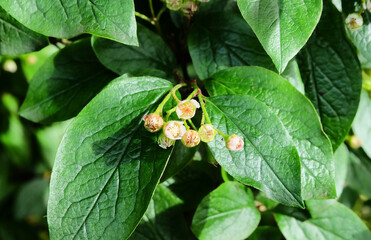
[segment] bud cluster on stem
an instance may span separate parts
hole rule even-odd
[[[143,117],[144,126],[148,131],[153,133],[162,130],[158,137],[157,141],[160,147],[165,149],[174,145],[176,140],[181,140],[184,146],[189,147],[195,147],[202,141],[207,143],[213,141],[217,133],[223,136],[226,146],[229,150],[234,151],[242,149],[244,145],[243,139],[234,134],[232,135],[227,135],[215,128],[212,124],[206,109],[205,98],[197,85],[193,84],[194,91],[184,100],[180,100],[176,95],[176,91],[187,85],[183,83],[177,85],[173,88],[170,91],[159,105],[155,112],[149,114]],[[198,129],[191,120],[195,115],[197,109],[202,108],[202,114],[201,125]],[[172,97],[178,104],[166,112],[165,121],[163,115],[163,109],[165,105]],[[170,115],[175,111],[179,120],[169,120]],[[197,95],[199,102],[194,99]],[[207,122],[205,125],[205,119]]]

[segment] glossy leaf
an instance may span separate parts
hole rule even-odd
[[[21,107],[20,112],[21,116],[35,122],[49,123],[51,122],[65,120],[75,116],[109,81],[115,78],[114,74],[102,66],[94,54],[91,48],[89,38],[72,44],[61,50],[46,60],[43,66],[37,72],[32,79],[24,102]]]
[[[157,78],[147,77],[129,78],[122,76],[113,81],[84,108],[69,126],[59,147],[51,179],[48,212],[49,231],[52,239],[71,238],[97,239],[101,238],[112,239],[124,239],[129,237],[145,212],[167,162],[172,149],[164,150],[157,145],[155,135],[147,132],[143,126],[142,117],[152,110],[159,101],[172,87],[170,82]]]
[[[191,229],[198,239],[203,240],[210,239],[214,240],[223,239],[235,240],[244,239],[252,233],[258,225],[260,220],[260,214],[255,206],[252,191],[241,184],[236,182],[226,182],[213,191],[202,200],[197,209],[193,218]]]
[[[206,82],[206,87],[210,96],[217,96],[229,94],[241,94],[249,96],[260,102],[268,112],[275,116],[281,125],[279,128],[287,134],[284,138],[293,143],[299,155],[301,164],[301,192],[303,199],[313,199],[332,198],[336,197],[334,179],[334,165],[332,159],[332,151],[330,142],[323,132],[317,115],[313,107],[306,97],[301,94],[287,81],[271,71],[257,67],[241,67],[237,68],[233,68],[219,72]],[[268,130],[273,127],[269,124],[263,127]],[[240,106],[244,109],[247,106]]]
[[[258,0],[254,1],[244,0],[238,0],[238,5],[243,16],[256,34],[259,40],[268,54],[272,59],[276,67],[280,73],[284,71],[288,63],[299,51],[305,44],[315,28],[320,18],[322,9],[322,0],[305,0],[298,2],[290,0],[273,1],[269,0]]]
[[[354,30],[350,30],[347,28],[348,35],[349,35],[352,41],[357,48],[364,57],[369,61],[371,61],[371,12],[370,12],[366,9],[365,8],[363,12],[361,15],[363,20],[363,24],[361,28]],[[357,8],[355,7],[364,4],[364,1],[358,0],[351,1],[347,1],[343,0],[342,2],[342,6],[343,12],[345,18],[350,14],[356,12],[358,12],[359,7]]]
[[[331,141],[334,151],[338,148],[348,133],[358,106],[362,80],[360,65],[355,52],[353,48],[349,42],[345,33],[343,20],[341,15],[330,1],[325,1],[323,14],[316,30],[306,46],[301,52],[299,56],[299,64],[305,86],[306,95],[312,102],[319,114],[324,129]]]
[[[362,148],[371,159],[371,99],[367,91],[362,89],[361,93],[361,97],[359,106],[357,112],[356,116],[353,123],[352,128],[356,136],[361,139],[362,143]]]
[[[279,214],[275,214],[275,217],[278,223],[279,228],[287,240],[310,240],[314,239],[323,240],[359,240],[370,239],[371,234],[360,218],[349,209],[343,205],[332,200],[319,201],[318,200],[307,201],[307,206],[312,217],[306,221],[302,221],[290,216]]]
[[[19,0],[15,2],[12,0],[1,0],[0,5],[17,20],[24,25],[29,28],[44,35],[59,38],[71,38],[84,33],[88,33],[115,40],[125,44],[134,45],[138,45],[136,34],[136,22],[134,14],[134,4],[133,0],[111,1],[109,3],[105,0],[91,0],[80,2],[72,0],[60,0],[52,4],[47,0],[36,0],[32,1],[26,0]]]
[[[352,153],[351,151],[350,155],[349,168],[346,180],[348,186],[355,190],[359,193],[371,198],[371,160],[367,156],[362,150],[356,150]]]
[[[21,24],[7,13],[5,10],[0,7],[0,40],[0,55],[18,55],[39,50],[45,46],[48,45],[48,41],[46,37],[31,30],[27,28]]]
[[[349,158],[349,152],[345,144],[342,144],[337,150],[334,154],[335,170],[335,180],[337,196],[338,198],[340,197],[344,187],[345,181],[347,174]]]
[[[269,68],[273,68],[273,64],[264,51],[255,35],[249,26],[239,15],[232,13],[222,13],[220,12],[209,15],[205,15],[193,24],[188,39],[188,45],[191,57],[196,71],[200,79],[205,79],[209,77],[220,70],[230,67],[248,65],[256,65]]]
[[[153,69],[164,71],[170,77],[176,67],[176,61],[174,55],[171,50],[161,38],[161,37],[150,30],[141,25],[138,25],[138,35],[139,47],[126,45],[106,39],[95,37],[93,37],[92,42],[93,48],[99,60],[109,69],[120,75],[127,73],[139,72],[140,70]]]
[[[129,239],[134,240],[156,240],[160,239],[165,240],[189,240],[193,238],[187,226],[181,210],[182,199],[180,199],[166,187],[162,185],[158,185],[153,197],[145,214],[141,222],[133,234]]]
[[[303,207],[303,200],[301,196],[301,182],[300,161],[298,153],[291,138],[278,117],[270,110],[266,104],[251,96],[227,95],[208,98],[206,103],[209,114],[214,127],[228,135],[235,134],[243,138],[244,144],[243,150],[237,151],[231,151],[226,148],[225,141],[219,134],[213,142],[207,143],[217,162],[232,176],[237,180],[254,187],[266,193],[268,197],[274,200],[287,205]]]

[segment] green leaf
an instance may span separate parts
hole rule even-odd
[[[291,138],[278,117],[269,109],[267,105],[252,96],[228,95],[208,98],[206,102],[207,107],[213,126],[222,132],[228,135],[237,134],[244,140],[244,147],[243,151],[230,151],[226,148],[224,139],[220,136],[216,137],[213,142],[207,143],[217,162],[232,176],[237,180],[245,184],[250,185],[264,192],[270,198],[276,201],[287,205],[303,207],[303,200],[301,196],[301,184],[300,161],[298,153]]]
[[[71,38],[83,33],[87,33],[111,39],[125,44],[134,45],[138,45],[136,34],[136,22],[134,12],[134,4],[133,0],[114,1],[107,2],[106,0],[91,0],[80,2],[72,0],[60,0],[52,4],[47,0],[37,0],[33,1],[25,0],[19,0],[15,2],[12,0],[3,0],[0,4],[3,8],[17,20],[24,25],[29,28],[44,35],[59,38]]]
[[[234,13],[224,13],[220,12],[204,16],[194,23],[190,31],[188,39],[188,45],[191,57],[196,71],[200,79],[205,79],[209,77],[220,70],[234,66],[253,65],[257,65],[269,68],[274,68],[271,60],[264,51],[255,35],[247,23],[238,15]]]
[[[169,160],[169,162],[161,179],[161,181],[163,181],[171,177],[177,173],[185,167],[192,159],[198,149],[198,147],[188,148],[184,146],[181,142],[182,141],[177,141],[175,144],[173,151]]]
[[[71,44],[49,58],[44,64],[36,73],[32,79],[30,85],[26,98],[20,109],[20,115],[34,122],[50,123],[51,122],[65,120],[75,116],[108,82],[116,77],[114,74],[102,66],[95,56],[90,44],[90,39],[85,39],[75,43]]]
[[[315,239],[324,240],[359,240],[370,239],[371,234],[362,221],[362,220],[349,209],[343,205],[332,200],[326,200],[322,201],[316,200],[307,201],[307,206],[312,217],[305,221],[301,221],[295,218],[285,215],[279,214],[275,214],[275,217],[278,223],[279,228],[287,240],[311,240]]]
[[[347,174],[349,158],[349,152],[345,144],[342,144],[337,150],[334,154],[335,170],[335,180],[337,196],[338,198],[341,196],[344,186],[345,181]]]
[[[299,3],[297,1],[287,0],[274,1],[268,0],[258,0],[254,1],[242,0],[238,0],[237,2],[243,17],[248,23],[254,31],[265,50],[272,59],[276,67],[280,73],[284,71],[288,63],[299,51],[305,44],[316,26],[320,18],[322,9],[322,0],[304,0]]]
[[[260,214],[255,206],[252,191],[241,184],[236,182],[226,182],[221,185],[204,198],[198,206],[192,221],[191,229],[198,239],[202,240],[211,239],[215,240],[222,239],[228,239],[232,240],[245,239],[255,230],[259,223],[260,219]]]
[[[154,69],[163,71],[170,77],[176,67],[176,60],[174,55],[171,50],[161,38],[161,37],[150,30],[141,25],[138,25],[138,35],[139,47],[133,46],[129,46],[103,38],[93,37],[92,42],[93,48],[98,58],[103,64],[105,66],[119,75],[125,74],[147,69]]]
[[[60,49],[57,46],[53,45],[49,45],[38,52],[34,52],[20,56],[20,58],[22,70],[26,77],[29,83],[34,75],[45,62],[45,61]]]
[[[354,150],[354,152],[351,152],[350,155],[349,168],[346,180],[347,185],[361,194],[365,195],[371,199],[371,161],[363,151],[359,150]]]
[[[279,122],[279,128],[286,132],[284,138],[291,142],[295,147],[299,155],[301,164],[301,192],[303,199],[313,199],[332,198],[336,197],[334,179],[334,165],[332,159],[332,151],[330,142],[323,132],[317,115],[313,107],[306,97],[301,94],[287,81],[271,71],[257,67],[240,67],[221,71],[206,82],[206,87],[210,95],[214,96],[230,94],[239,94],[248,95],[261,103],[268,112],[275,116]],[[268,130],[273,127],[268,123],[268,125],[263,127]],[[247,106],[240,106],[244,109]]]
[[[349,30],[347,27],[347,32],[350,37],[350,38],[361,54],[369,61],[371,61],[371,14],[366,8],[361,15],[363,20],[363,24],[361,28],[354,30]],[[350,1],[346,1],[342,0],[342,8],[344,13],[344,17],[346,18],[348,14],[355,13],[353,12],[358,12],[359,7],[357,9],[356,6],[361,6],[365,2],[363,1],[358,0]]]
[[[306,46],[301,52],[298,58],[307,97],[310,99],[318,112],[324,129],[331,141],[334,151],[338,148],[348,133],[358,106],[362,80],[360,64],[354,50],[346,36],[342,16],[330,1],[324,1],[324,11],[319,24],[316,30]]]
[[[35,135],[40,146],[41,153],[43,158],[46,162],[48,165],[49,169],[52,169],[58,148],[58,147],[67,128],[71,121],[63,121],[65,122],[61,122],[55,123],[50,126],[39,129],[35,132]]]
[[[88,104],[71,123],[65,134],[58,151],[50,183],[50,197],[48,205],[48,220],[51,239],[71,238],[98,239],[103,237],[107,239],[125,239],[129,237],[145,212],[156,187],[167,163],[171,150],[163,150],[157,145],[155,135],[145,130],[143,126],[142,117],[150,112],[161,99],[172,87],[170,82],[157,78],[147,77],[129,78],[122,76],[113,81]]]
[[[187,227],[186,222],[182,214],[181,207],[182,201],[166,187],[160,184],[157,188],[146,212],[141,222],[133,234],[130,238],[132,240],[156,240],[160,239],[165,240],[182,240],[193,239],[191,234]]]
[[[49,188],[49,182],[43,179],[35,179],[22,186],[17,196],[15,201],[14,214],[16,218],[20,220],[25,219],[29,217],[42,219],[46,212],[47,202],[46,194]]]
[[[1,152],[5,153],[5,154],[13,164],[20,168],[30,167],[31,163],[31,143],[29,135],[26,128],[22,123],[17,113],[18,106],[18,102],[16,98],[12,95],[8,94],[3,94],[0,99],[3,103],[5,107],[9,110],[10,114],[9,119],[9,126],[7,131],[3,133],[0,133],[0,147],[5,149],[1,149]]]
[[[0,6],[0,40],[0,55],[18,55],[39,50],[45,46],[48,45],[48,41],[46,37],[31,30],[25,27],[12,17],[3,9]]]
[[[305,94],[304,85],[301,76],[299,67],[297,62],[296,59],[292,59],[288,64],[285,70],[281,75],[284,78],[292,84],[300,93]]]
[[[366,90],[362,90],[361,92],[360,103],[355,117],[352,126],[352,128],[356,136],[361,139],[362,143],[362,148],[371,159],[371,138],[370,140],[371,132],[371,99],[367,91]]]

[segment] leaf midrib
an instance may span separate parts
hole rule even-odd
[[[267,165],[272,172],[273,172],[275,177],[279,180],[278,182],[284,187],[289,194],[290,195],[295,199],[300,206],[302,206],[302,203],[290,192],[286,186],[277,175],[270,165],[265,159],[262,154],[257,148],[251,141],[248,137],[238,126],[234,121],[230,118],[217,106],[211,101],[209,99],[205,99],[208,100],[206,101],[210,103],[223,114],[226,118],[232,122],[235,126],[249,141],[251,145],[261,157]],[[299,164],[300,162],[300,157],[299,159]],[[275,114],[274,117],[275,115],[277,119],[277,117]],[[296,151],[296,148],[295,149]],[[301,181],[301,178],[300,179]]]
[[[269,110],[272,114],[276,116],[279,121],[281,122],[282,126],[284,126],[284,129],[287,134],[294,139],[296,139],[296,137],[292,136],[290,131],[286,128],[285,124],[284,124],[279,116],[271,109],[270,105],[267,104],[261,100],[257,98],[253,98],[260,102],[264,104]],[[229,90],[235,94],[237,93],[223,83],[217,80],[213,80],[213,82],[220,84],[220,85]],[[316,175],[312,173],[312,172],[308,167],[307,165],[303,163],[301,166],[304,166],[307,170],[308,173],[316,179],[318,179]],[[294,145],[299,157],[300,163],[302,163],[302,161],[299,152],[295,143],[294,141],[293,143]],[[323,186],[326,187],[325,183],[324,183],[321,181],[318,182]],[[312,158],[308,159],[312,161],[316,160],[317,163],[318,161],[318,160],[314,158]],[[305,139],[297,139],[300,140],[307,140]],[[321,151],[325,156],[325,153]],[[321,165],[325,166],[325,165],[321,163]],[[246,96],[248,96],[247,94]],[[310,142],[309,140],[308,142]]]

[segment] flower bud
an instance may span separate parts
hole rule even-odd
[[[150,132],[156,132],[162,129],[164,122],[162,117],[155,113],[152,113],[143,117],[144,123],[144,127]]]
[[[362,146],[362,142],[361,139],[354,135],[350,137],[349,142],[349,146],[354,149],[357,149],[361,147]]]
[[[353,14],[349,14],[345,20],[346,26],[347,26],[349,30],[355,30],[361,28],[363,24],[363,19],[361,15],[357,13],[351,13]]]
[[[182,136],[181,140],[183,144],[187,147],[193,147],[197,146],[200,142],[200,137],[199,133],[193,130],[187,130],[183,136]]]
[[[170,147],[175,144],[175,140],[173,140],[165,136],[164,133],[161,133],[158,138],[158,143],[161,148],[166,149],[169,147]]]
[[[197,11],[198,9],[198,5],[192,1],[189,1],[184,4],[183,3],[182,9],[185,14],[191,14],[191,15]]]
[[[200,136],[201,141],[206,142],[206,143],[209,142],[213,141],[215,136],[217,132],[216,131],[211,124],[206,124],[204,125],[203,125],[199,128],[198,132]]]
[[[181,9],[183,2],[183,0],[166,0],[166,4],[167,8],[173,11],[177,11]]]
[[[183,122],[179,121],[170,121],[166,123],[164,128],[163,130],[166,137],[173,140],[180,140],[186,131],[186,129]]]
[[[367,2],[366,6],[367,10],[371,13],[371,0],[367,0]]]
[[[244,144],[243,140],[238,136],[236,135],[230,135],[226,141],[226,146],[229,150],[234,151],[239,150],[243,148]]]
[[[196,100],[192,99],[192,100],[181,101],[177,106],[176,108],[176,112],[179,118],[182,119],[186,120],[187,119],[191,119],[195,114],[197,108],[200,108],[200,105]]]

